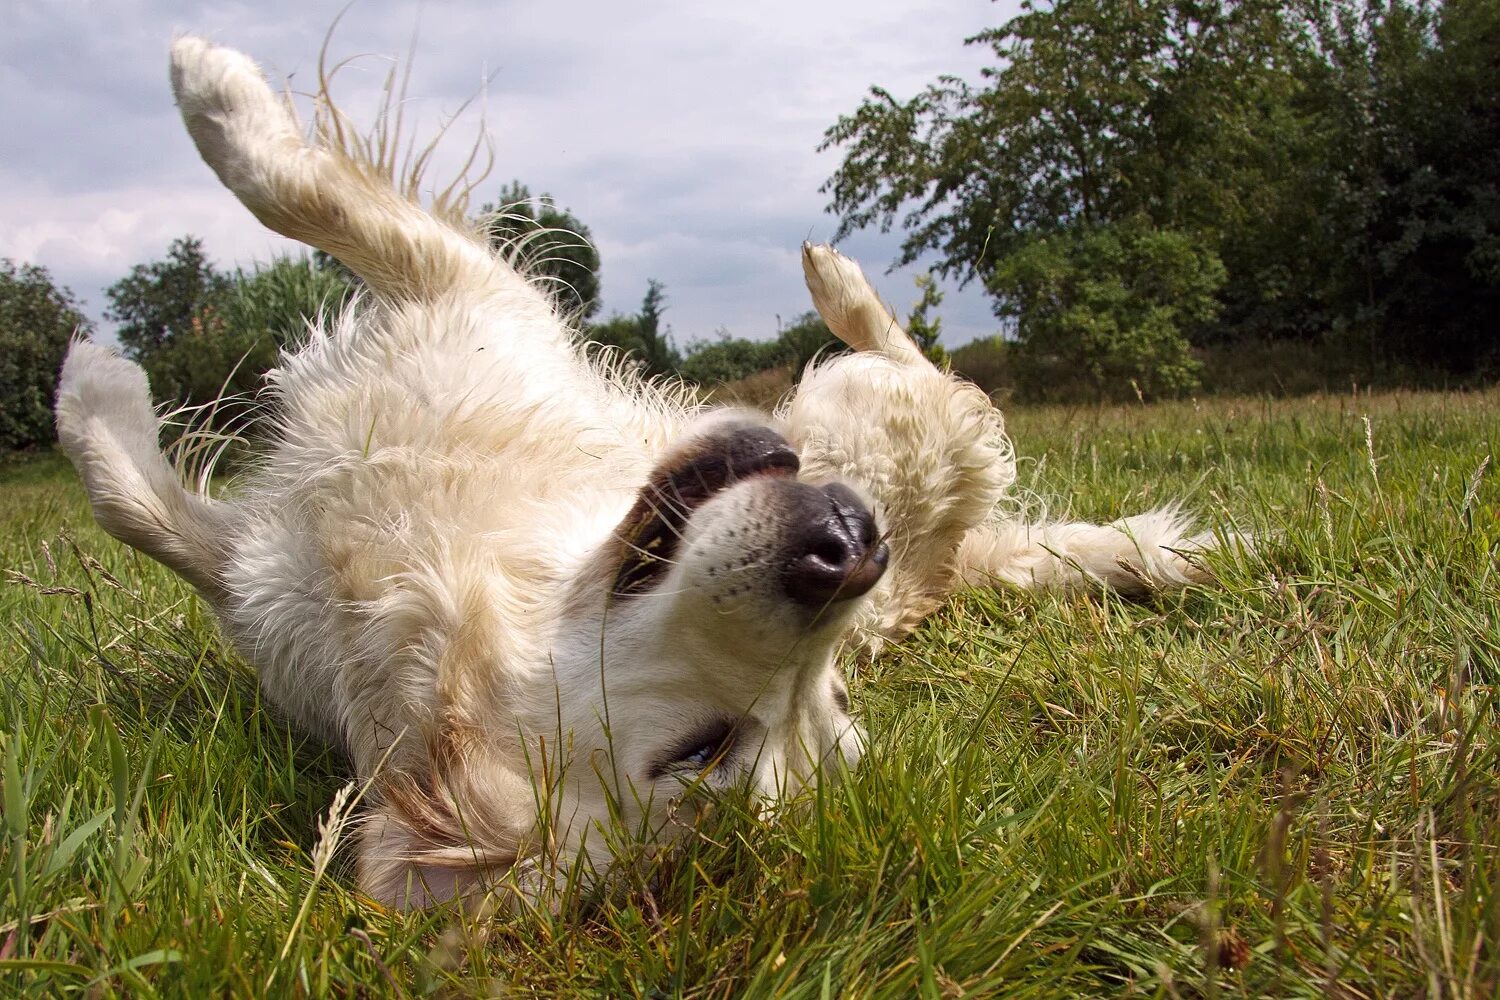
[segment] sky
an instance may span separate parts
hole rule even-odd
[[[355,0],[331,34],[330,58],[354,60],[338,75],[334,94],[361,126],[373,122],[380,88],[393,63],[412,59],[405,111],[409,135],[425,143],[463,108],[429,177],[444,187],[479,129],[487,131],[494,153],[494,170],[474,194],[477,206],[513,178],[550,195],[589,227],[602,259],[603,315],[635,311],[651,277],[666,285],[669,323],[679,346],[726,332],[761,339],[810,307],[797,256],[802,240],[829,241],[838,226],[818,188],[838,168],[838,152],[816,150],[824,131],[877,84],[905,99],[945,72],[976,80],[987,50],[962,45],[964,37],[1004,22],[1019,6],[1012,0],[914,4],[900,0],[760,0],[756,3],[638,3],[603,0],[399,2]],[[187,3],[158,0],[9,0],[0,45],[0,256],[44,266],[100,321],[107,288],[136,264],[163,257],[173,238],[193,233],[220,267],[246,267],[298,248],[255,222],[200,161],[177,116],[167,82],[167,48],[174,35],[191,32],[250,53],[275,84],[313,90],[320,47],[344,4],[299,0]],[[919,296],[912,279],[922,266],[889,273],[901,236],[867,231],[840,244],[864,266],[882,296],[903,315]],[[954,347],[997,327],[982,292],[947,286],[943,341]]]

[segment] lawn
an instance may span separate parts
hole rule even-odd
[[[1495,740],[1500,669],[1500,481],[1491,461],[1500,438],[1500,392],[1213,401],[1013,412],[1025,484],[1054,516],[1106,519],[1179,498],[1210,524],[1252,532],[1259,551],[1216,559],[1221,585],[1147,602],[1010,592],[970,593],[851,680],[873,748],[855,776],[773,823],[722,800],[680,853],[630,866],[606,891],[570,898],[559,912],[403,915],[385,912],[353,890],[349,849],[319,831],[349,778],[336,754],[300,738],[260,703],[250,670],[219,643],[210,615],[182,582],[100,533],[65,462],[51,455],[0,464],[3,824],[0,840],[0,994],[122,996],[594,995],[599,996],[1494,996],[1500,985],[1500,767]]]

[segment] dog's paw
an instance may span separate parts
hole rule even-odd
[[[828,245],[804,243],[802,249],[802,263],[806,283],[816,309],[836,332],[846,324],[845,319],[857,305],[876,298],[858,264]],[[875,349],[873,345],[851,343],[850,346],[864,350]]]
[[[285,104],[270,88],[256,63],[241,52],[214,44],[197,36],[183,36],[174,41],[171,52],[171,79],[173,91],[186,126],[202,156],[228,186],[243,197],[255,189],[255,155],[269,143],[301,144],[300,136]]]
[[[855,350],[879,353],[902,362],[922,362],[922,356],[869,284],[858,264],[829,246],[804,243],[802,250],[803,272],[815,307],[836,336]]]

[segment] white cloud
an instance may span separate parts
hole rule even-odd
[[[825,128],[856,105],[872,83],[909,95],[944,71],[973,75],[983,54],[961,47],[963,37],[1005,20],[1015,5],[965,1],[938,8],[887,0],[856,2],[671,5],[607,2],[396,4],[369,1],[350,7],[333,37],[332,54],[405,53],[416,29],[415,60],[406,112],[425,140],[494,74],[482,103],[497,162],[480,200],[513,177],[553,194],[591,228],[602,253],[606,309],[633,310],[649,277],[665,281],[671,302],[668,318],[682,340],[726,327],[742,335],[769,335],[776,321],[806,309],[796,249],[802,238],[828,238],[835,227],[816,188],[837,167],[837,154],[814,152]],[[161,256],[172,238],[191,232],[223,263],[247,263],[291,247],[262,228],[224,192],[197,158],[176,120],[166,83],[165,49],[172,34],[190,29],[251,52],[273,76],[309,89],[322,37],[342,4],[224,2],[207,5],[143,1],[23,0],[0,46],[0,86],[9,97],[0,111],[0,254],[45,265],[99,313],[103,288],[136,263]],[[360,120],[369,120],[391,59],[359,58],[340,76],[339,92]],[[956,343],[994,328],[982,296],[950,295],[945,312],[949,339]],[[862,234],[848,244],[876,274],[894,257],[897,237]],[[888,298],[903,307],[915,297],[908,275],[877,279]],[[452,169],[472,128],[459,125],[433,176]]]

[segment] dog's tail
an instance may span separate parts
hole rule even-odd
[[[962,580],[971,587],[1000,585],[1026,588],[1081,589],[1108,588],[1129,597],[1140,598],[1158,592],[1214,580],[1202,557],[1217,541],[1210,533],[1195,533],[1188,518],[1175,507],[1168,507],[1101,525],[1077,522],[1029,524],[1009,521],[988,522],[971,530],[960,547],[957,562]]]
[[[432,301],[459,287],[494,289],[512,295],[511,310],[530,306],[551,314],[551,301],[490,251],[460,219],[462,204],[426,211],[416,199],[414,178],[398,178],[390,149],[398,137],[386,135],[384,145],[364,143],[351,136],[326,92],[320,95],[327,118],[311,143],[305,140],[288,100],[273,93],[254,61],[241,53],[192,36],[179,38],[172,47],[170,80],[185,124],[201,155],[219,178],[262,223],[279,233],[329,253],[359,275],[379,298],[398,301]]]
[[[74,341],[63,365],[55,407],[60,443],[83,479],[95,517],[110,535],[144,552],[175,571],[216,604],[224,597],[223,569],[238,519],[233,506],[188,493],[158,447],[159,426],[143,370],[108,348],[86,340]]]

